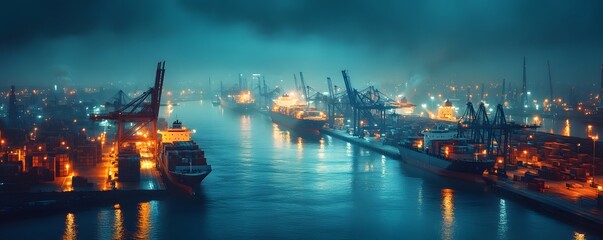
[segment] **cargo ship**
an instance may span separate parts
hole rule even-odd
[[[421,131],[422,136],[410,137],[405,138],[398,143],[398,148],[402,161],[434,173],[444,176],[457,178],[474,181],[483,181],[482,176],[485,170],[493,168],[495,163],[493,159],[488,158],[483,144],[473,144],[467,139],[461,138],[457,138],[457,132],[449,128],[444,125],[440,124],[431,129]]]
[[[190,134],[193,132],[183,127],[181,122],[176,120],[171,127],[164,131],[159,131],[161,145],[160,143],[159,167],[170,182],[176,186],[192,194],[195,194],[195,190],[201,182],[212,170],[210,165],[208,165],[202,149],[191,139]]]
[[[247,113],[256,110],[256,104],[254,98],[249,90],[240,90],[242,91],[227,94],[220,98],[220,105],[225,108],[235,111],[243,113]]]
[[[298,102],[298,99],[294,98],[287,94],[284,94],[274,101],[272,109],[268,113],[273,122],[279,125],[299,131],[311,133],[318,133],[319,131],[324,125],[326,121],[326,114],[313,108],[309,108],[307,104]]]

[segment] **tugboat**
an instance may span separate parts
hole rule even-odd
[[[194,195],[196,189],[200,183],[212,170],[210,165],[208,165],[202,149],[191,139],[190,135],[194,131],[187,130],[180,121],[176,120],[166,131],[159,131],[161,144],[160,146],[159,167],[171,183]]]
[[[402,140],[398,145],[398,149],[402,160],[407,163],[440,175],[474,181],[483,181],[482,175],[485,170],[493,168],[495,161],[487,157],[483,144],[471,144],[468,139],[458,138],[456,132],[442,124],[440,124],[431,129],[426,129],[421,132],[424,137],[408,137]]]
[[[298,99],[292,97],[287,94],[285,94],[274,100],[274,104],[272,108],[268,113],[274,123],[296,130],[303,131],[301,132],[318,133],[326,122],[326,114],[313,108],[308,108],[305,103],[298,103]]]

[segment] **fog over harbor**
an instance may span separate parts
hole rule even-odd
[[[437,83],[451,83],[461,85],[475,85],[492,82],[499,84],[503,78],[515,88],[521,88],[522,74],[522,56],[527,58],[527,88],[540,98],[548,97],[548,90],[540,85],[548,81],[546,60],[551,62],[554,83],[558,97],[567,98],[571,87],[575,87],[578,95],[587,95],[598,87],[603,46],[603,17],[600,13],[603,5],[600,1],[526,1],[516,0],[500,2],[467,1],[455,2],[437,0],[421,1],[400,1],[388,0],[377,3],[366,1],[292,1],[270,0],[249,2],[237,0],[215,1],[82,1],[66,0],[59,3],[33,0],[6,2],[0,12],[0,40],[2,72],[0,78],[3,85],[60,82],[70,84],[142,83],[153,76],[146,68],[159,60],[167,60],[171,69],[167,86],[202,85],[211,77],[215,81],[235,82],[239,73],[249,74],[262,73],[271,85],[284,85],[292,89],[292,73],[305,71],[308,85],[325,90],[326,76],[339,78],[341,69],[350,69],[353,82],[359,86],[374,85],[381,89],[396,89],[398,94],[415,88],[426,89]]]

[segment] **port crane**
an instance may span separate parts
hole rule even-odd
[[[346,86],[347,95],[352,108],[354,129],[353,136],[360,136],[363,129],[368,127],[373,128],[379,125],[384,125],[386,117],[386,111],[391,109],[398,108],[395,105],[393,100],[383,94],[373,86],[370,86],[364,90],[360,91],[352,87],[349,76],[346,70],[342,70],[343,79]],[[378,115],[378,119],[374,118]]]
[[[310,104],[313,103],[316,108],[319,108],[318,104],[321,103],[327,103],[329,97],[324,94],[309,86],[306,86],[306,93],[308,94],[306,98],[307,98],[308,103],[308,107],[310,107]]]
[[[457,134],[458,138],[467,138],[473,143],[480,144],[484,144],[487,156],[492,159],[497,159],[498,163],[503,163],[502,169],[498,169],[498,173],[505,177],[507,164],[510,162],[510,155],[509,151],[511,144],[511,135],[515,130],[530,129],[534,129],[540,127],[537,125],[518,124],[514,122],[507,122],[503,108],[501,104],[496,105],[496,111],[492,120],[489,119],[484,102],[480,103],[476,112],[472,103],[468,102],[464,113],[458,121]]]
[[[154,153],[156,154],[157,134],[158,128],[157,123],[159,111],[162,90],[165,72],[165,62],[159,62],[157,66],[154,86],[121,107],[107,114],[97,115],[91,115],[90,119],[95,121],[110,120],[115,121],[117,126],[116,151],[118,152],[123,145],[129,143],[143,140],[144,138],[135,134],[140,130],[144,128],[149,129],[149,137],[153,144]]]
[[[119,109],[120,108],[126,103],[130,102],[132,100],[131,98],[127,96],[127,94],[122,91],[124,90],[120,90],[110,99],[114,100],[111,102],[107,102],[105,103],[105,107],[111,106],[115,110]]]
[[[308,96],[309,98],[308,93],[304,79],[303,73],[301,71],[300,74],[300,81],[301,85],[300,87],[302,92],[300,93],[302,94],[305,101],[309,103]]]
[[[263,99],[262,106],[268,107],[272,103],[272,99],[274,99],[278,97],[278,95],[280,95],[282,91],[281,89],[277,87],[269,91],[266,83],[265,78],[263,78],[261,84],[259,78],[258,80],[258,84],[259,94],[262,98]]]
[[[328,123],[331,127],[335,126],[335,120],[340,117],[342,120],[345,115],[350,115],[351,111],[351,107],[349,102],[349,98],[347,97],[346,92],[339,92],[337,86],[333,84],[331,78],[327,76],[327,82],[329,91],[329,95],[327,97],[327,119]]]
[[[326,102],[326,96],[320,92],[311,87],[307,85],[306,85],[304,77],[303,72],[299,72],[300,80],[298,85],[298,83],[296,75],[294,73],[294,79],[296,92],[300,95],[300,99],[304,98],[303,99],[306,103],[306,108],[310,107],[311,102],[314,102],[316,104],[319,102]],[[311,94],[311,92],[312,91],[315,93]]]

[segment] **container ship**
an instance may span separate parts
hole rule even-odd
[[[204,152],[190,137],[191,131],[182,126],[181,122],[176,120],[171,127],[164,131],[159,131],[161,144],[160,146],[159,167],[171,183],[194,195],[195,190],[203,179],[212,171],[211,166],[207,164]]]
[[[449,128],[444,125],[440,124],[431,129],[427,129],[421,132],[423,136],[409,137],[402,139],[398,145],[398,149],[402,160],[407,163],[440,175],[474,181],[483,181],[482,176],[485,170],[494,168],[495,161],[487,157],[486,150],[482,144],[471,144],[468,139],[457,138],[457,132]]]
[[[274,104],[272,108],[268,113],[273,122],[279,125],[299,131],[311,133],[318,133],[319,131],[324,125],[326,121],[326,114],[323,112],[312,108],[308,108],[306,103],[298,103],[298,99],[292,97],[287,94],[285,94],[274,100]]]
[[[240,90],[242,91],[226,94],[224,97],[220,98],[220,104],[222,107],[243,113],[247,113],[255,110],[257,106],[250,91],[248,90]]]

